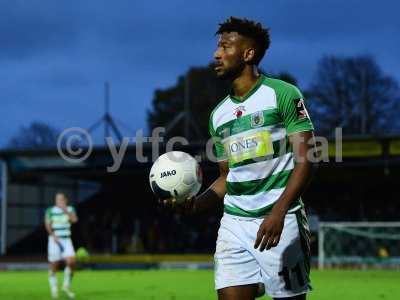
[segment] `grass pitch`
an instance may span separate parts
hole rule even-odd
[[[133,300],[138,299],[189,300],[217,299],[213,287],[213,271],[167,270],[153,270],[151,271],[81,271],[76,274],[72,286],[77,295],[75,300]],[[333,270],[319,271],[313,270],[312,277],[314,291],[310,293],[308,299],[315,300],[365,300],[400,299],[400,271],[355,271]],[[15,272],[1,271],[0,276],[0,300],[45,300],[50,299],[47,277],[47,272],[40,271],[24,272]],[[63,283],[61,273],[58,278],[59,284]],[[60,299],[68,299],[65,295],[60,294]],[[265,297],[259,299],[269,299]]]

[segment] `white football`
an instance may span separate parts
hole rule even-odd
[[[177,202],[181,202],[188,198],[196,195],[200,190],[202,183],[202,172],[200,166],[192,156],[184,152],[178,151],[171,151],[160,156],[154,163],[150,171],[149,179],[151,188],[154,194],[160,199],[175,198]]]

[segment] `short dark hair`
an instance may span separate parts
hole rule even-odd
[[[249,20],[245,18],[241,19],[232,16],[226,20],[222,23],[220,23],[216,35],[221,34],[225,32],[236,32],[245,37],[252,39],[256,44],[256,51],[254,61],[257,66],[261,61],[270,45],[270,41],[269,28],[264,28],[261,23]]]

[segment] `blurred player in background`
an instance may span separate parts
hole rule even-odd
[[[263,293],[261,288],[263,282],[267,294],[275,299],[303,300],[311,288],[309,278],[309,231],[303,203],[300,197],[311,177],[312,171],[312,164],[309,158],[314,149],[313,126],[305,108],[302,94],[296,87],[283,81],[267,77],[259,72],[257,67],[270,45],[269,31],[260,24],[249,20],[231,17],[219,26],[217,33],[220,37],[214,57],[217,76],[231,82],[231,91],[216,107],[211,114],[209,126],[214,142],[220,173],[216,181],[201,195],[188,200],[186,204],[195,213],[209,209],[219,203],[224,203],[224,212],[218,233],[215,256],[215,286],[218,292],[218,298],[224,300],[252,300]],[[170,205],[175,200],[169,199],[163,202]]]
[[[64,261],[65,262],[63,290],[69,298],[74,298],[74,294],[70,289],[71,282],[75,265],[75,253],[71,238],[71,224],[76,223],[78,220],[75,210],[72,206],[68,206],[68,199],[64,193],[58,192],[55,196],[55,205],[47,209],[45,215],[45,226],[49,236],[48,241],[48,250],[49,272],[49,281],[52,298],[58,298],[58,289],[56,273],[60,262]]]

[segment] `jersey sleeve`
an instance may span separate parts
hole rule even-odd
[[[75,214],[76,214],[76,211],[74,207],[73,206],[69,206],[68,208],[68,212]]]
[[[227,158],[224,147],[221,141],[221,137],[217,135],[215,128],[214,130],[213,121],[212,119],[213,117],[212,113],[209,122],[209,130],[211,137],[213,141],[215,151],[215,155],[217,159],[217,161],[222,161],[227,160]]]
[[[47,208],[45,212],[45,217],[44,215],[45,222],[50,223],[51,221],[51,208]]]
[[[278,109],[288,134],[291,134],[296,132],[309,131],[314,130],[314,128],[309,115],[305,106],[303,94],[294,86],[288,86],[283,93],[279,95],[280,99],[278,99]]]

